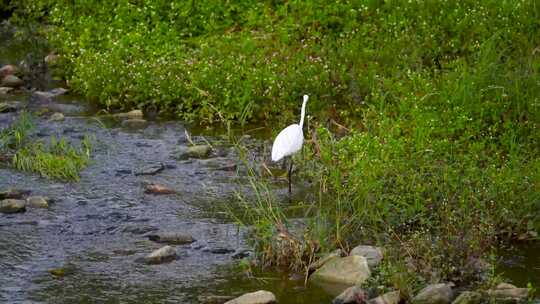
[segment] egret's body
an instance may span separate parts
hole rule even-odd
[[[276,162],[280,160],[285,157],[292,155],[301,149],[303,142],[303,131],[299,124],[292,124],[287,127],[280,132],[277,136],[274,142],[272,149],[272,161]]]
[[[306,104],[308,100],[308,95],[303,95],[303,102],[301,110],[301,118],[299,124],[294,124],[290,125],[281,131],[277,136],[274,141],[272,149],[272,161],[276,162],[286,157],[291,156],[300,150],[303,144],[303,123],[305,114],[305,110]],[[291,161],[288,173],[289,187],[289,192],[291,192],[291,181],[292,159]]]

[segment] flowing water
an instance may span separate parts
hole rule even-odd
[[[290,281],[276,274],[260,274],[258,279],[248,280],[232,256],[233,252],[246,247],[242,229],[224,220],[216,210],[234,198],[234,191],[242,182],[236,170],[228,170],[230,164],[236,162],[235,153],[228,143],[213,137],[192,136],[192,141],[213,143],[215,152],[210,159],[177,160],[178,150],[187,145],[184,126],[177,122],[150,122],[146,128],[135,130],[127,129],[118,124],[105,122],[89,114],[85,104],[67,97],[59,102],[43,102],[24,94],[11,96],[35,114],[51,108],[66,113],[66,119],[61,122],[48,121],[49,114],[33,118],[35,126],[34,136],[46,140],[52,136],[64,137],[75,143],[85,134],[93,136],[94,148],[91,165],[84,170],[79,183],[68,183],[42,178],[35,174],[18,172],[5,167],[0,168],[0,189],[14,188],[31,190],[33,195],[48,196],[54,200],[49,209],[30,209],[24,214],[0,215],[0,300],[12,303],[26,301],[52,303],[196,303],[196,296],[204,293],[230,295],[255,289],[267,288],[281,294],[286,290],[290,293],[295,290],[298,298],[294,303],[313,303],[312,294],[319,300],[325,297],[323,292],[304,288],[302,282]],[[177,231],[191,234],[197,241],[191,245],[175,246],[180,259],[161,265],[146,265],[136,260],[162,246],[147,239],[146,234],[157,231]],[[145,181],[155,182],[175,190],[178,194],[166,195],[144,194]],[[4,128],[17,117],[15,113],[0,114],[0,127]],[[137,174],[162,165],[166,169],[153,175]],[[51,276],[50,269],[64,269],[64,277]],[[215,254],[215,249],[228,252]]]
[[[237,295],[254,290],[265,289],[274,292],[281,303],[330,303],[332,297],[316,286],[304,286],[303,280],[290,280],[287,274],[256,272],[248,276],[242,263],[233,258],[233,252],[246,248],[245,231],[229,221],[219,211],[235,198],[233,191],[243,184],[242,174],[230,169],[238,160],[234,150],[219,134],[205,135],[176,121],[151,121],[144,129],[129,129],[116,122],[96,117],[95,110],[89,104],[69,96],[45,101],[27,93],[7,96],[0,100],[16,101],[31,112],[44,114],[34,116],[35,130],[33,135],[45,141],[56,135],[77,143],[85,134],[92,135],[94,148],[91,165],[82,172],[80,183],[68,183],[42,178],[35,174],[19,172],[6,167],[0,167],[0,190],[15,188],[32,190],[32,195],[43,195],[53,199],[49,209],[28,209],[26,213],[9,215],[0,214],[0,303],[198,303],[197,297],[204,294],[221,295]],[[520,287],[532,282],[536,286],[540,285],[539,245],[505,251],[504,260],[497,269]],[[149,240],[145,235],[157,231],[177,231],[191,234],[197,241],[190,245],[174,246],[179,258],[169,263],[148,266],[137,259],[162,246]],[[213,143],[214,151],[209,159],[177,159],[178,150],[188,145],[185,132],[187,128],[196,143]],[[13,43],[0,48],[0,65],[7,63],[28,64],[28,52],[35,47]],[[144,194],[144,184],[148,180],[174,189],[177,193],[169,195]],[[58,84],[49,77],[28,77],[34,88],[50,89]],[[249,139],[248,144],[259,157],[268,153],[263,147],[264,137]],[[17,117],[17,113],[0,114],[0,128],[5,128]],[[63,112],[67,118],[61,122],[47,121],[51,112]],[[165,169],[155,174],[144,175],[136,174],[162,165]],[[54,269],[63,269],[63,276],[55,276],[49,272]],[[283,194],[287,188],[283,183],[275,190]],[[297,190],[300,198],[306,193]]]

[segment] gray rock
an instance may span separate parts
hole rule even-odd
[[[0,87],[0,95],[5,95],[9,93],[9,92],[13,90],[13,88],[9,87]]]
[[[118,113],[113,115],[113,117],[120,119],[142,119],[143,117],[143,112],[140,110],[133,110],[128,112],[122,113]]]
[[[175,249],[173,247],[166,245],[168,246],[161,247],[161,248],[154,251],[148,255],[143,259],[146,264],[157,264],[169,262],[176,259],[177,257]]]
[[[258,291],[250,293],[247,293],[241,296],[226,302],[225,304],[266,304],[277,303],[276,298],[274,294],[268,291],[260,290]]]
[[[339,295],[333,299],[332,304],[359,304],[366,303],[367,298],[366,293],[361,287],[357,286],[353,286],[348,288]]]
[[[363,256],[366,258],[368,265],[372,268],[378,266],[381,262],[383,258],[383,253],[381,248],[373,246],[360,245],[358,246],[357,246],[351,250],[350,255],[356,255]]]
[[[497,303],[522,303],[527,301],[529,289],[525,288],[518,288],[512,284],[504,283],[500,283],[493,289],[488,290],[486,293],[489,298],[496,300]]]
[[[4,102],[0,102],[0,113],[16,112],[17,110],[17,106],[13,104]]]
[[[49,208],[48,199],[42,196],[31,196],[26,199],[26,206],[32,208]]]
[[[138,176],[141,175],[154,175],[164,170],[165,169],[165,165],[162,163],[157,163],[155,164],[151,164],[144,167],[136,171],[135,171],[134,175]]]
[[[57,112],[55,113],[54,113],[50,116],[49,120],[52,121],[63,121],[65,118],[64,114]]]
[[[206,304],[222,304],[235,298],[233,296],[229,296],[209,295],[200,295],[202,296],[198,296],[197,300],[198,298],[199,303]]]
[[[10,199],[7,199],[0,201],[0,212],[3,213],[14,213],[25,212],[26,210],[26,203],[24,200]]]
[[[148,235],[149,240],[160,243],[174,244],[177,245],[189,244],[195,242],[196,240],[189,234],[178,232],[159,232],[159,233]]]
[[[477,292],[469,291],[464,291],[451,303],[454,304],[477,304],[481,303],[482,299],[482,297],[481,293]]]
[[[330,253],[329,253],[317,260],[309,266],[309,270],[311,270],[313,271],[321,267],[328,261],[333,258],[337,257],[341,257],[342,253],[342,249],[338,249],[334,251]]]
[[[401,299],[400,292],[398,291],[392,291],[394,292],[389,292],[375,298],[367,301],[367,304],[397,304],[399,303]]]
[[[318,282],[322,282],[352,285],[360,285],[370,277],[371,273],[366,259],[361,256],[354,255],[342,258],[336,257],[330,259],[320,268],[311,275],[310,280],[317,284]]]
[[[18,77],[14,75],[8,75],[2,78],[1,86],[15,88],[17,88],[23,85],[24,85],[24,81]]]
[[[129,119],[122,121],[122,122],[121,126],[129,129],[141,129],[146,127],[147,125],[147,121],[143,119]]]
[[[411,303],[416,304],[447,304],[452,302],[453,297],[453,293],[452,288],[453,284],[440,283],[436,284],[428,285],[423,289],[412,299]]]
[[[9,199],[20,199],[27,195],[31,193],[31,191],[29,190],[25,190],[12,188],[8,188],[8,189],[4,191],[0,191],[0,200]]]

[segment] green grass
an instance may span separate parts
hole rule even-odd
[[[63,138],[57,139],[53,136],[48,143],[37,141],[31,137],[31,132],[34,127],[29,113],[23,112],[11,126],[5,129],[0,132],[0,153],[9,155],[10,165],[14,168],[19,170],[38,173],[44,177],[57,179],[67,181],[78,181],[80,178],[80,173],[90,162],[91,145],[89,137],[85,136],[78,147],[69,143]]]
[[[365,117],[365,110],[378,103],[373,101],[383,96],[387,103],[396,103],[404,94],[411,98],[433,93],[429,86],[434,86],[442,75],[467,68],[486,42],[492,40],[493,48],[511,64],[537,68],[538,25],[540,6],[534,1],[402,1],[376,1],[332,2],[315,0],[307,1],[234,1],[225,5],[212,1],[116,1],[105,3],[101,1],[77,1],[43,0],[20,2],[19,15],[40,16],[49,26],[46,31],[52,44],[62,54],[66,77],[73,89],[109,108],[160,108],[163,114],[212,123],[220,116],[237,121],[283,118],[292,119],[301,103],[301,95],[307,93],[313,96],[309,105],[309,113],[324,113],[343,119]],[[492,90],[493,95],[501,91]]]

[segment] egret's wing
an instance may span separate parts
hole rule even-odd
[[[284,157],[291,155],[298,151],[301,147],[303,143],[303,137],[302,130],[298,124],[294,124],[287,127],[280,132],[274,141],[272,149],[272,161],[278,161]]]

